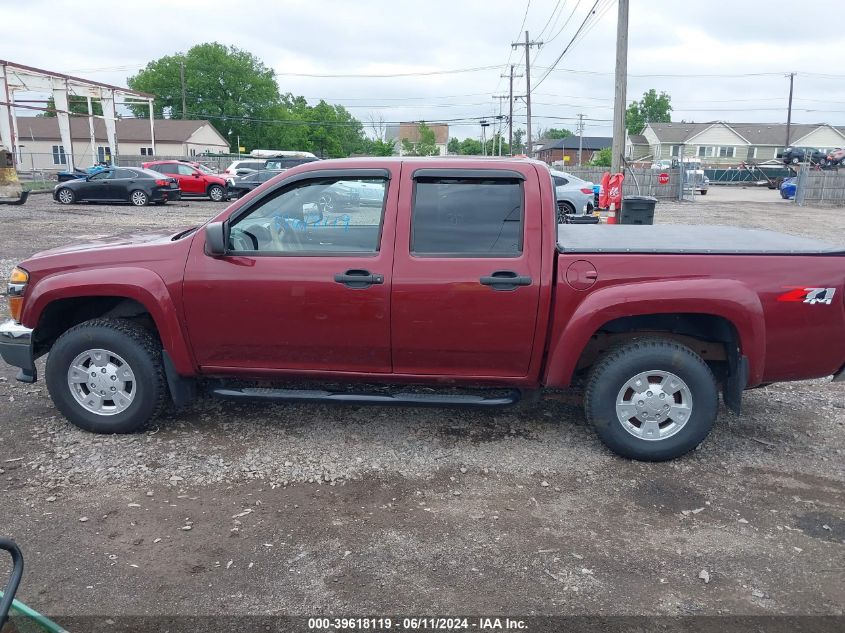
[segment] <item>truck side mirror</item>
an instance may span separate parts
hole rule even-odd
[[[206,248],[207,254],[214,256],[220,256],[225,255],[226,251],[225,234],[224,224],[221,222],[211,222],[205,226]]]

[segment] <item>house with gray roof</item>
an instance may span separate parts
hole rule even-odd
[[[58,119],[54,117],[19,117],[17,121],[18,143],[16,148],[19,169],[28,170],[61,171],[68,167],[68,154],[73,151],[73,163],[78,167],[86,167],[106,159],[109,152],[105,123],[102,118],[94,117],[93,140],[87,117],[70,117],[70,128],[73,149],[64,147],[59,134]],[[147,157],[151,160],[156,156],[177,156],[188,157],[211,153],[229,153],[229,142],[210,122],[202,120],[156,119],[152,135],[149,119],[116,119],[117,156],[138,156]]]
[[[786,147],[806,147],[825,151],[845,146],[845,127],[838,127],[823,123],[813,124],[791,124],[788,143],[786,137],[786,125],[777,123],[732,123],[719,121],[701,123],[676,122],[648,124],[641,135],[629,135],[626,140],[626,155],[633,160],[657,160],[677,157],[682,151],[685,157],[699,157],[705,167],[727,167],[747,163],[760,163],[777,160]]]
[[[586,166],[598,152],[612,145],[612,137],[603,137],[585,136],[581,138],[574,136],[558,139],[542,139],[533,146],[534,157],[545,162],[550,165],[561,163],[569,167],[577,165],[578,161],[579,147],[581,154],[581,164]]]

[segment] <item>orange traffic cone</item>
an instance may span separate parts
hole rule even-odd
[[[617,224],[616,209],[615,203],[611,203],[608,212],[607,220],[607,224]]]

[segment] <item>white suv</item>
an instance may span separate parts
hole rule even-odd
[[[234,161],[224,170],[223,175],[228,178],[244,176],[264,169],[266,159],[247,159],[245,160],[238,160]]]

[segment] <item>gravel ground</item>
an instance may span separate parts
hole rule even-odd
[[[723,410],[711,437],[695,453],[667,465],[629,462],[610,455],[584,426],[578,392],[551,393],[537,408],[484,413],[458,410],[233,404],[205,398],[185,410],[170,410],[152,431],[136,436],[93,436],[68,425],[51,405],[43,382],[24,386],[4,364],[0,369],[0,531],[24,546],[29,568],[19,597],[37,609],[55,615],[112,615],[462,613],[653,615],[746,614],[843,615],[845,588],[845,388],[823,380],[777,385],[748,392],[742,417]],[[42,195],[22,207],[0,207],[0,275],[34,251],[115,232],[197,224],[224,206],[201,200],[147,208],[81,205],[63,209]],[[845,243],[845,212],[841,209],[797,209],[768,190],[713,190],[692,204],[658,204],[657,222],[715,223],[770,228]]]

